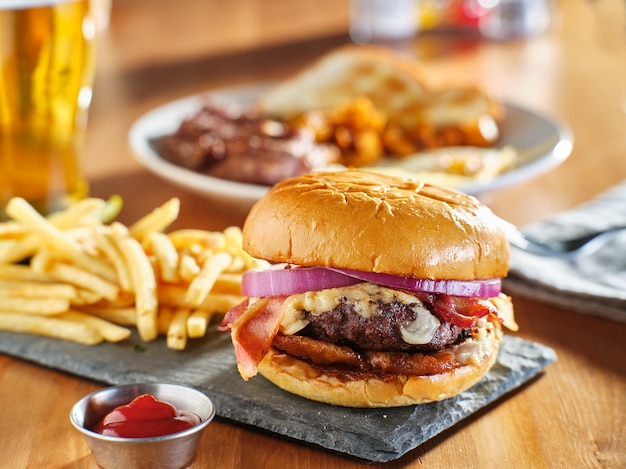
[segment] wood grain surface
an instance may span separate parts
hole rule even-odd
[[[120,220],[133,221],[173,195],[181,198],[181,215],[175,226],[218,229],[243,222],[243,216],[165,183],[141,167],[131,156],[127,141],[127,130],[138,117],[160,104],[213,88],[284,77],[331,48],[348,42],[348,0],[337,2],[218,0],[115,0],[110,25],[101,35],[85,167],[95,197],[120,193],[126,202]],[[484,199],[498,215],[523,226],[580,203],[626,178],[626,6],[622,0],[569,0],[557,2],[557,18],[549,33],[539,37],[500,43],[465,35],[425,32],[403,45],[443,80],[475,81],[502,98],[568,123],[576,140],[570,158],[559,167],[532,180],[495,192]],[[626,324],[562,310],[525,299],[513,298],[520,330],[516,335],[554,348],[559,360],[535,379],[399,459],[383,466],[390,468],[626,468]],[[95,468],[95,463],[84,440],[69,424],[69,410],[80,397],[104,385],[6,355],[0,355],[0,466],[10,468]],[[217,419],[209,426],[201,444],[194,468],[361,468],[357,461]]]

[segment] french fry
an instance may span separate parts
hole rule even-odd
[[[182,307],[202,309],[221,313],[225,313],[233,307],[240,303],[242,299],[241,295],[237,294],[217,293],[210,293],[201,304],[196,306],[188,303],[185,300],[187,290],[184,286],[180,285],[160,284],[158,292],[159,303],[165,305],[169,305],[177,307]]]
[[[6,312],[23,313],[37,315],[55,315],[67,311],[70,306],[70,301],[66,298],[58,298],[53,297],[45,298],[15,297],[0,296],[0,312]]]
[[[157,320],[157,327],[160,334],[167,334],[169,327],[173,317],[175,308],[171,306],[167,305],[162,305],[159,309]]]
[[[117,273],[112,265],[107,261],[102,258],[92,256],[83,251],[69,251],[65,252],[61,251],[54,251],[52,254],[60,259],[73,263],[87,271],[89,271],[105,280],[113,283],[117,282]]]
[[[168,236],[160,232],[153,232],[148,235],[148,242],[157,259],[158,263],[160,277],[164,282],[175,283],[179,281],[178,269],[179,254]]]
[[[214,313],[213,311],[205,310],[193,310],[187,319],[187,336],[190,338],[200,338],[205,336],[208,325]]]
[[[5,211],[8,215],[39,234],[45,242],[55,246],[64,251],[80,251],[80,245],[72,239],[64,235],[61,230],[57,228],[36,211],[27,201],[19,197],[14,197],[8,201]]]
[[[21,239],[15,240],[7,240],[0,243],[0,264],[10,264],[18,262],[28,258],[37,251],[40,241],[38,237],[31,233],[29,233]]]
[[[96,329],[106,342],[120,342],[130,337],[131,333],[130,329],[120,326],[101,318],[82,312],[71,310],[58,316],[60,319],[67,319],[78,322],[82,322]]]
[[[112,239],[115,240],[122,238],[126,236],[130,236],[128,228],[124,225],[118,222],[114,222],[109,225],[111,232]]]
[[[56,317],[0,312],[0,330],[22,333],[28,333],[71,341],[87,345],[95,345],[100,343],[104,340],[101,334],[92,326],[85,323]]]
[[[105,307],[94,305],[87,305],[80,308],[81,311],[119,325],[126,326],[136,326],[137,322],[137,313],[135,307]]]
[[[166,342],[168,348],[176,350],[181,350],[185,349],[187,342],[187,330],[186,325],[190,310],[187,308],[178,308],[174,313],[167,332]]]
[[[76,290],[77,296],[71,300],[71,305],[75,306],[79,306],[92,305],[100,302],[104,299],[101,294],[97,292],[83,289],[78,287]]]
[[[184,252],[180,257],[178,268],[178,274],[181,279],[187,282],[190,282],[200,273],[201,269],[194,257]]]
[[[140,337],[145,341],[155,340],[158,335],[157,324],[157,312],[158,306],[156,278],[151,264],[141,245],[135,238],[127,237],[119,241],[119,245],[129,270],[133,285],[135,294],[135,300],[137,312],[137,327]]]
[[[88,253],[96,256],[100,255],[96,248],[96,243],[92,235],[91,226],[76,226],[74,227],[70,227],[62,230],[63,235],[79,243],[81,250],[88,252]]]
[[[246,261],[242,256],[236,255],[238,256],[233,256],[232,260],[230,264],[226,270],[225,268],[225,272],[237,272],[239,273],[245,270],[246,270]]]
[[[231,226],[223,229],[223,235],[226,243],[226,247],[234,250],[244,252],[242,248],[242,233],[241,229],[237,226]]]
[[[226,252],[220,252],[209,258],[205,261],[198,275],[193,280],[189,286],[185,298],[185,302],[197,306],[202,303],[211,290],[220,273],[226,269],[230,264],[232,260],[232,256]]]
[[[103,209],[105,205],[105,201],[97,198],[88,198],[78,201],[70,205],[62,211],[54,213],[49,219],[53,225],[60,229],[68,229],[79,225],[93,223],[99,221],[99,214]]]
[[[202,303],[199,307],[199,309],[207,309],[213,311],[217,313],[227,313],[231,309],[241,303],[243,299],[240,295],[226,294],[209,294]]]
[[[122,290],[116,299],[112,301],[110,300],[103,300],[93,305],[97,307],[108,308],[115,308],[134,307],[135,303],[135,295],[134,291],[128,292],[124,292]]]
[[[80,267],[62,262],[52,262],[46,271],[56,279],[63,281],[71,285],[75,285],[89,291],[96,293],[101,297],[113,301],[119,296],[119,287],[115,284],[108,281]]]
[[[187,248],[193,245],[198,245],[205,249],[210,249],[214,251],[225,250],[226,246],[226,240],[223,233],[217,232],[211,232],[195,229],[182,229],[168,233],[168,236],[177,249]]]
[[[76,289],[71,285],[60,283],[44,283],[32,281],[14,281],[0,280],[0,296],[35,297],[55,297],[71,299],[77,296]]]
[[[129,231],[131,236],[140,241],[142,241],[150,232],[160,232],[169,226],[178,217],[180,206],[180,200],[177,198],[172,198],[159,207],[153,210],[151,213],[144,216],[129,227]]]
[[[97,227],[93,227],[92,230],[93,235],[96,240],[99,247],[113,265],[117,273],[118,282],[122,290],[127,292],[132,290],[132,282],[129,270],[116,244],[111,239],[108,233]]]
[[[121,198],[113,196],[109,201],[103,201],[99,199],[84,199],[73,204],[63,211],[54,214],[48,219],[53,226],[61,229],[74,227],[81,223],[91,222],[98,218],[103,218],[116,214],[121,206]],[[20,222],[12,221],[0,223],[0,238],[14,241],[15,242],[0,243],[0,264],[8,264],[18,262],[29,257],[36,252],[38,247],[41,243],[39,237],[32,232],[32,228]]]
[[[50,276],[48,274],[37,272],[30,267],[32,266],[21,264],[10,264],[4,265],[0,264],[0,279],[11,281],[40,282],[52,282],[54,279]]]
[[[221,273],[217,278],[212,290],[211,289],[212,293],[217,293],[237,295],[241,295],[241,273]]]
[[[233,254],[236,258],[241,258],[245,265],[235,264],[231,265],[231,270],[236,271],[240,273],[245,270],[267,266],[268,262],[253,258],[253,257],[242,249],[242,233],[241,228],[234,226],[230,226],[223,231],[226,243],[226,249]]]
[[[41,241],[45,244],[55,249],[55,255],[74,262],[80,266],[99,275],[108,280],[115,281],[116,274],[113,268],[103,260],[95,257],[84,252],[78,242],[65,234],[42,216],[30,205],[22,198],[15,197],[10,200],[6,207],[6,213],[30,228],[38,234]]]
[[[49,252],[45,250],[41,250],[35,254],[31,257],[30,264],[31,269],[35,274],[43,276],[47,276],[54,279],[55,278],[50,275],[49,271],[52,265],[55,261],[51,256]]]
[[[21,224],[17,222],[13,221],[6,222],[0,223],[0,239],[19,239],[24,237],[28,232],[27,228],[26,228]]]

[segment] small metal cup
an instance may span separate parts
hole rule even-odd
[[[74,427],[83,434],[99,466],[106,469],[139,468],[164,469],[178,469],[187,467],[193,463],[203,431],[215,416],[215,408],[213,403],[204,393],[188,387],[172,384],[141,383],[109,387],[89,394],[76,403],[70,413],[70,420]],[[193,427],[181,432],[164,436],[145,438],[126,438],[106,436],[90,430],[108,413],[119,406],[128,404],[136,397],[143,394],[151,394],[159,400],[172,404],[179,410],[185,410],[200,416],[201,422]]]

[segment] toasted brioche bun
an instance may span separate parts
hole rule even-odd
[[[337,373],[327,374],[323,368],[317,367],[295,357],[270,349],[259,366],[259,373],[283,390],[311,400],[348,407],[395,407],[427,403],[453,397],[473,386],[490,370],[495,363],[502,340],[502,331],[498,321],[491,321],[489,327],[485,328],[483,336],[469,359],[469,363],[445,373],[426,376],[411,376],[401,375],[389,376],[384,380],[374,374],[342,375]]]
[[[254,205],[243,226],[243,247],[251,256],[277,263],[343,268],[425,279],[470,280],[506,277],[509,264],[509,244],[496,216],[475,198],[449,188],[434,186],[412,179],[352,170],[345,171],[312,173],[280,182]]]
[[[390,122],[411,132],[419,124],[426,123],[434,128],[452,127],[462,132],[481,126],[480,120],[490,115],[496,122],[503,118],[504,109],[501,103],[475,85],[470,86],[446,83],[435,86],[423,66],[415,60],[385,47],[374,45],[347,45],[330,51],[291,77],[283,80],[259,97],[257,104],[264,113],[277,117],[288,119],[308,111],[330,109],[341,106],[359,96],[367,96],[378,109],[384,112]]]

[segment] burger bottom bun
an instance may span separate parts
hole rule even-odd
[[[397,375],[384,380],[367,373],[359,374],[357,378],[350,376],[341,376],[336,373],[328,374],[321,368],[292,356],[271,348],[259,365],[259,373],[271,382],[287,392],[312,400],[345,407],[381,408],[407,406],[443,400],[455,396],[476,384],[495,364],[503,335],[499,323],[493,321],[494,327],[488,329],[478,348],[479,352],[472,355],[470,363],[441,374],[422,376]]]

